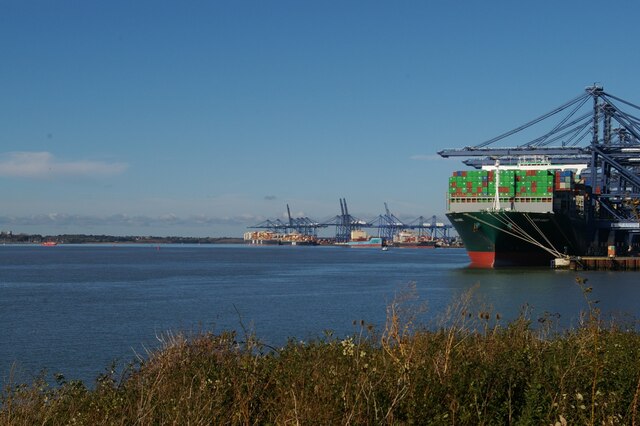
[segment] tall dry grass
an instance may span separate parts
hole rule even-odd
[[[584,278],[578,280],[578,290],[585,295],[585,310],[577,327],[558,332],[552,314],[534,320],[526,307],[517,319],[504,324],[499,315],[477,301],[472,290],[459,296],[442,316],[437,327],[424,328],[417,320],[424,307],[418,300],[413,286],[388,305],[386,325],[380,330],[358,321],[353,335],[342,339],[330,335],[305,343],[293,340],[278,349],[265,347],[249,332],[240,338],[234,333],[167,334],[162,346],[118,377],[112,367],[89,390],[81,383],[60,378],[50,387],[44,376],[30,384],[8,384],[1,394],[0,424],[7,425],[113,425],[298,424],[551,425],[580,424],[633,425],[640,421],[637,413],[640,394],[640,336],[633,327],[604,322]]]

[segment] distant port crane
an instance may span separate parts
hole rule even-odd
[[[428,220],[422,216],[419,217],[413,221],[406,224],[406,229],[418,230],[418,236],[426,236],[433,240],[443,240],[449,242],[451,241],[450,231],[454,226],[444,222],[436,216],[434,215]]]
[[[346,242],[350,240],[352,231],[361,229],[366,227],[370,227],[369,223],[353,216],[349,213],[347,203],[345,198],[339,199],[341,211],[341,214],[323,222],[323,225],[330,226],[335,226],[335,242]]]
[[[387,241],[391,241],[393,238],[400,230],[407,229],[405,224],[390,211],[386,202],[384,203],[385,211],[385,215],[379,215],[377,218],[370,222],[370,226],[378,229],[378,236],[385,238]]]
[[[318,230],[322,228],[326,228],[328,225],[323,224],[307,217],[302,217],[294,218],[291,214],[289,205],[287,203],[287,221],[285,222],[280,219],[268,219],[253,226],[247,227],[251,229],[263,229],[283,234],[287,234],[295,232],[303,235],[317,237]]]
[[[422,216],[412,221],[405,223],[391,212],[386,202],[384,204],[386,213],[374,219],[369,221],[358,218],[350,214],[347,203],[346,198],[339,198],[340,214],[321,221],[314,220],[307,217],[292,217],[288,203],[287,207],[287,219],[268,219],[248,228],[272,231],[280,234],[297,233],[308,236],[317,237],[319,230],[324,228],[335,227],[335,242],[347,242],[351,237],[351,232],[366,229],[377,229],[379,237],[382,237],[388,241],[392,241],[395,235],[404,230],[417,230],[419,237],[425,236],[433,240],[438,240],[450,241],[449,230],[453,227],[440,221],[435,215],[429,220]]]
[[[379,216],[375,219],[369,222],[369,227],[378,229],[378,236],[385,238],[388,241],[392,241],[395,236],[402,231],[410,230],[417,231],[417,237],[427,237],[432,240],[442,239],[441,240],[449,241],[451,238],[448,231],[453,227],[441,221],[434,215],[428,221],[425,217],[421,216],[409,222],[404,222],[391,212],[386,202],[384,204],[385,210],[385,214]]]

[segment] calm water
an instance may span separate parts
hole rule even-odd
[[[420,299],[427,302],[429,315],[439,314],[461,292],[475,286],[479,297],[507,318],[514,318],[525,303],[531,305],[535,316],[545,312],[560,313],[565,324],[575,323],[580,310],[585,308],[583,296],[575,282],[575,273],[545,269],[485,271],[468,269],[464,249],[415,250],[397,249],[387,251],[333,247],[151,246],[64,245],[55,247],[25,246],[0,246],[0,380],[7,380],[12,367],[20,380],[28,380],[43,368],[90,382],[114,360],[122,364],[157,343],[156,336],[168,330],[218,330],[253,328],[262,341],[279,346],[290,337],[305,340],[322,335],[324,330],[331,329],[339,336],[352,333],[354,319],[380,325],[384,323],[386,305],[410,282],[415,282]],[[594,288],[593,297],[607,314],[625,313],[635,318],[640,315],[640,273],[581,273]]]

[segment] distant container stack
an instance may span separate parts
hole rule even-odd
[[[403,230],[394,235],[392,240],[389,244],[399,248],[435,248],[437,243],[436,240],[424,235],[419,235],[412,231],[408,230]],[[435,225],[444,225],[443,223],[437,224]]]
[[[256,245],[301,245],[305,246],[318,244],[317,238],[314,236],[306,235],[294,232],[286,234],[281,234],[268,231],[253,231],[244,233],[244,240],[251,244]]]

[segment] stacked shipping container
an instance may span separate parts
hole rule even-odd
[[[517,196],[522,197],[548,197],[553,194],[554,174],[547,170],[516,170],[516,188]]]
[[[503,197],[524,197],[531,198],[552,196],[554,190],[561,191],[568,191],[574,189],[574,171],[524,170],[500,170],[499,174],[498,193]],[[482,170],[474,171],[456,171],[449,179],[449,196],[454,197],[490,197],[495,196],[495,172]]]
[[[494,172],[480,171],[471,170],[473,171],[460,171],[454,172],[452,177],[449,178],[449,192],[451,196],[468,197],[486,197],[495,192],[495,187]]]
[[[554,183],[554,172],[546,170],[500,170],[497,190],[501,197],[514,198],[543,198],[553,196],[554,184],[556,189],[560,189],[558,178],[556,174]],[[495,171],[476,170],[472,171],[456,171],[449,179],[449,197],[475,198],[480,197],[486,198],[495,196],[496,186]]]
[[[574,181],[573,172],[568,170],[566,171],[556,171],[555,176],[555,189],[558,190],[565,191],[573,189],[574,185]]]

